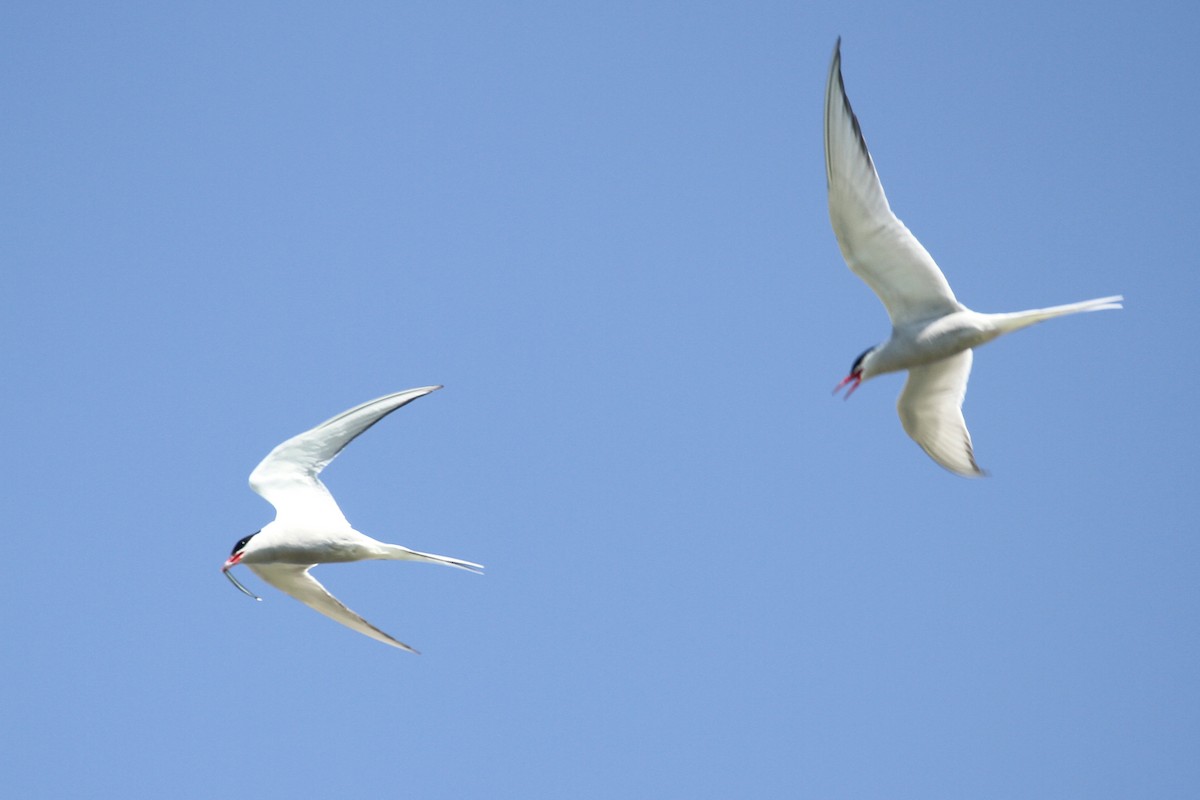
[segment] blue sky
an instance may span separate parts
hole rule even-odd
[[[782,3],[24,3],[0,11],[0,244],[8,541],[2,686],[3,784],[12,797],[680,797],[929,798],[1194,797],[1200,790],[1196,370],[1197,11],[1189,3],[1049,4]],[[901,431],[894,407],[901,377],[872,380],[847,403],[829,394],[857,354],[888,335],[883,307],[841,261],[826,211],[820,121],[826,69],[836,36],[842,35],[845,79],[894,209],[938,260],[962,302],[982,311],[1016,310],[1124,293],[1127,309],[1054,321],[980,349],[965,408],[987,481],[961,480],[935,466]],[[447,388],[401,410],[354,443],[324,475],[351,522],[376,538],[487,564],[486,577],[413,563],[326,565],[316,575],[352,608],[424,653],[415,658],[348,631],[244,574],[266,602],[247,601],[218,572],[234,541],[272,519],[272,509],[245,486],[250,469],[278,442],[373,396],[438,382]]]

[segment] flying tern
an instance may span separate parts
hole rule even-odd
[[[418,652],[374,626],[337,600],[309,573],[312,568],[322,563],[385,559],[438,563],[480,573],[481,565],[467,561],[415,551],[398,545],[380,542],[353,529],[318,475],[346,445],[388,414],[442,386],[429,386],[391,394],[355,407],[276,446],[252,472],[249,480],[251,488],[276,507],[276,519],[260,530],[238,540],[221,570],[243,592],[259,600],[230,573],[230,568],[243,563],[266,582],[347,627],[392,646],[414,653]]]
[[[973,360],[972,349],[1000,336],[1051,318],[1082,312],[1121,308],[1122,296],[1112,296],[1065,305],[1010,313],[978,313],[959,303],[933,258],[890,208],[857,119],[846,95],[841,74],[840,37],[832,57],[825,98],[824,139],[830,218],[841,251],[850,269],[868,284],[884,303],[893,327],[889,340],[865,350],[853,363],[850,373],[833,391],[849,386],[846,398],[864,381],[884,373],[908,370],[908,378],[898,400],[898,411],[904,430],[937,463],[960,476],[975,477],[985,474],[975,462],[971,440],[961,409]]]

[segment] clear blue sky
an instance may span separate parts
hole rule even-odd
[[[6,797],[821,798],[1182,798],[1200,795],[1200,538],[1197,534],[1197,201],[1200,64],[1194,3],[815,3],[12,3],[0,13],[0,261],[7,558],[0,687]],[[894,410],[901,377],[878,378],[845,403],[829,394],[859,352],[888,335],[883,307],[842,262],[827,218],[820,124],[826,69],[841,34],[846,82],[894,208],[941,264],[961,300],[980,311],[1014,310],[1125,293],[1127,309],[1050,322],[980,349],[965,408],[987,481],[961,480],[935,466],[902,432]],[[324,566],[316,574],[349,605],[425,654],[415,658],[348,631],[243,573],[266,602],[249,602],[218,571],[234,542],[274,515],[245,485],[249,471],[279,441],[363,400],[432,382],[447,388],[404,408],[354,443],[324,475],[355,527],[382,539],[487,564],[487,576],[398,562]]]

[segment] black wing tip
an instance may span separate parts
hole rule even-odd
[[[989,473],[978,465],[975,458],[973,448],[973,444],[968,433],[965,444],[969,461],[974,473],[967,473],[963,474],[964,477],[973,478],[983,478],[990,477]]]
[[[855,111],[854,111],[845,88],[841,65],[841,36],[839,35],[836,40],[831,71],[836,74],[836,80],[845,113],[849,117],[854,134],[859,144],[862,155],[871,163],[872,169],[874,169],[873,159],[871,155]]]

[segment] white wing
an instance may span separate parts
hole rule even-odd
[[[265,581],[326,616],[352,629],[384,643],[414,653],[419,652],[375,627],[343,604],[327,591],[308,571],[314,566],[278,564],[248,564],[252,571]]]
[[[829,72],[825,102],[825,128],[824,135],[830,217],[842,254],[853,272],[865,281],[883,302],[895,327],[907,322],[935,317],[959,310],[959,305],[946,279],[928,252],[890,209],[858,122],[845,93],[842,76],[839,37]]]
[[[315,525],[345,526],[349,524],[330,493],[318,477],[323,468],[351,441],[389,413],[416,399],[443,387],[431,386],[399,392],[364,403],[278,445],[251,473],[249,481],[251,488],[275,506],[278,520],[300,523],[307,527]]]
[[[985,474],[975,463],[971,439],[961,408],[965,395],[974,354],[968,349],[958,354],[935,362],[910,369],[908,377],[898,401],[898,411],[904,430],[915,441],[941,466],[964,477],[979,477]]]

